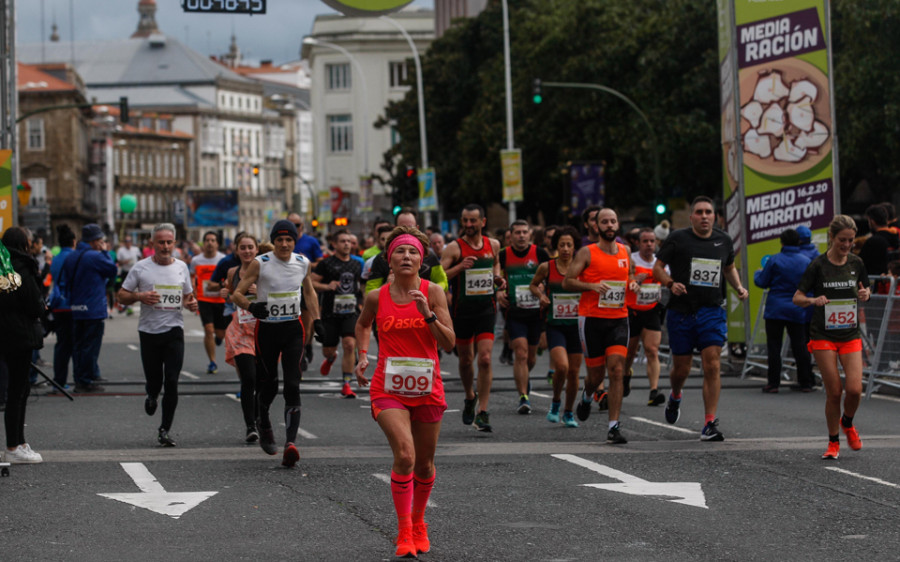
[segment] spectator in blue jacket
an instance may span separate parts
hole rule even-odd
[[[811,261],[820,255],[817,245],[811,243],[811,230],[806,226],[799,226],[796,230],[799,236],[799,244],[800,252],[808,257]]]
[[[765,393],[777,393],[780,385],[782,364],[781,353],[784,331],[787,330],[797,367],[798,389],[805,393],[814,390],[815,382],[812,372],[810,354],[806,347],[809,339],[806,327],[808,320],[806,310],[793,304],[792,299],[803,275],[811,261],[800,249],[800,236],[796,230],[789,229],[782,232],[780,239],[782,246],[781,252],[770,257],[763,268],[755,272],[754,281],[757,286],[769,290],[765,305],[764,315],[767,338],[768,364],[768,381],[761,391]]]
[[[54,348],[53,364],[55,382],[64,388],[67,383],[69,363],[73,356],[74,338],[74,321],[68,300],[63,296],[65,292],[65,281],[62,271],[66,258],[75,251],[76,235],[67,224],[62,224],[57,227],[57,239],[61,248],[60,253],[53,259],[50,271],[53,282],[53,287],[50,292],[49,305],[54,317],[54,329],[58,338]]]
[[[108,312],[106,296],[106,285],[117,275],[117,266],[110,256],[104,234],[97,224],[86,224],[82,230],[82,238],[73,253],[67,257],[63,266],[63,274],[66,280],[67,292],[74,323],[73,375],[76,392],[101,392],[105,389],[96,382],[101,379],[98,364],[98,360]]]

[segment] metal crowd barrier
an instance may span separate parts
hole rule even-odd
[[[898,278],[891,276],[870,276],[872,295],[869,301],[863,304],[861,308],[862,312],[860,320],[864,347],[864,358],[863,372],[866,382],[866,399],[870,398],[872,393],[884,386],[900,389],[900,301],[900,288],[898,288]]]
[[[765,372],[768,368],[768,356],[767,335],[764,316],[769,290],[765,289],[755,322],[743,367],[739,378],[744,379],[755,369],[761,369]],[[796,373],[796,364],[790,349],[790,341],[787,334],[783,334],[781,353],[782,363],[782,380],[792,380],[787,371]]]

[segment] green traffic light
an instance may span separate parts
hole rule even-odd
[[[660,203],[661,204],[657,204],[656,209],[655,208],[657,214],[661,215],[665,213],[666,211],[666,207],[664,204]]]
[[[533,97],[533,102],[536,104],[538,104],[542,103],[542,96],[539,94],[535,94]]]
[[[400,213],[401,209],[402,209],[400,205],[395,205],[392,210],[393,216],[397,216]]]

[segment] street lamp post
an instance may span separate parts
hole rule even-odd
[[[507,0],[502,0],[503,29],[504,39],[504,57],[506,104],[507,150],[514,150],[512,99],[511,74],[510,49],[508,4]],[[509,218],[511,223],[516,220],[516,201],[509,201]]]
[[[420,141],[421,164],[422,168],[429,168],[426,128],[425,107],[423,85],[423,76],[420,58],[418,50],[412,38],[406,30],[395,20],[387,16],[381,16],[381,19],[393,25],[398,30],[408,43],[413,53],[414,62],[416,69],[417,91]],[[440,215],[440,204],[438,206]]]

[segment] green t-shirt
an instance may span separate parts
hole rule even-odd
[[[849,254],[845,265],[835,265],[828,258],[827,254],[822,254],[810,263],[799,284],[798,290],[803,293],[812,293],[814,297],[825,295],[830,302],[824,306],[815,306],[810,326],[811,339],[818,339],[836,342],[846,342],[860,337],[858,291],[860,282],[864,288],[869,286],[868,276],[862,260],[854,254]]]

